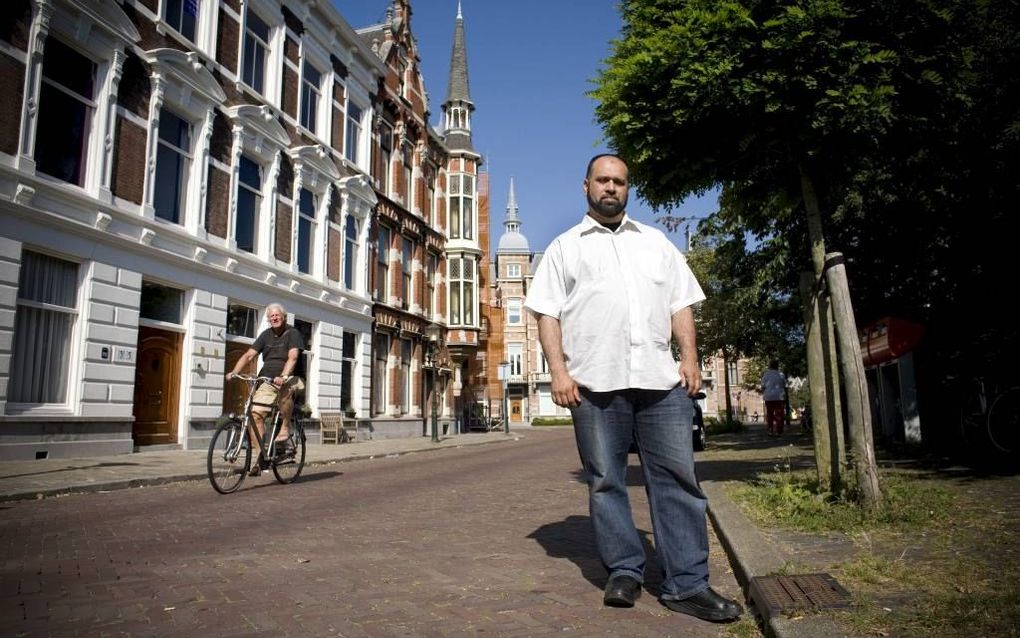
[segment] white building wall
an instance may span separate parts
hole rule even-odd
[[[12,354],[14,323],[20,266],[21,242],[0,236],[0,414],[4,414],[6,410],[7,391]]]
[[[226,346],[225,337],[228,297],[197,289],[193,295],[189,335],[186,341],[190,346],[182,364],[188,376],[186,404],[182,413],[186,415],[185,424],[194,419],[202,420],[215,419],[222,413]]]
[[[343,327],[327,322],[320,322],[320,331],[319,348],[315,358],[318,363],[318,392],[317,405],[311,404],[317,414],[322,410],[331,411],[338,411],[342,409],[341,400],[342,344]]]
[[[79,414],[83,416],[99,416],[107,418],[132,417],[140,297],[142,277],[140,273],[98,262],[92,262],[85,286],[86,293],[82,300],[85,309],[84,354],[80,376],[82,383]],[[72,380],[79,377],[75,370],[70,370]]]

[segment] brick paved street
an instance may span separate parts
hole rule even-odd
[[[659,580],[653,558],[645,591],[635,609],[604,609],[600,596],[605,577],[594,550],[571,430],[536,430],[520,441],[310,467],[296,484],[282,487],[270,475],[248,480],[238,494],[219,496],[203,481],[0,504],[0,603],[5,635],[58,636],[459,636],[463,635],[720,636],[724,628],[670,612],[655,601]],[[711,565],[713,586],[728,596],[740,598],[739,589],[713,533]],[[631,492],[640,529],[650,531],[645,495],[634,456]]]

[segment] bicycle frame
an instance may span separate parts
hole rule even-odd
[[[256,404],[254,400],[258,388],[265,382],[278,391],[283,386],[276,386],[270,377],[253,377],[239,374],[234,377],[249,383],[249,391],[245,403],[242,423],[245,433],[252,439],[257,440],[262,458],[268,459],[272,457],[275,451],[275,440],[281,420],[281,413],[279,407],[276,403],[267,406],[271,411],[265,414],[263,422],[265,430],[262,437],[255,436],[257,431],[253,409]],[[270,418],[273,422],[270,428],[269,424]]]

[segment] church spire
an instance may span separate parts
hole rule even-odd
[[[447,96],[442,105],[444,116],[443,134],[450,148],[456,150],[473,150],[471,136],[471,115],[475,107],[470,96],[464,24],[460,1],[458,2],[453,45],[451,55]]]
[[[511,175],[510,182],[508,200],[506,211],[507,212],[504,224],[506,232],[519,232],[520,222],[518,214],[518,207],[516,200],[513,177]]]

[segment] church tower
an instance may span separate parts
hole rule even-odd
[[[473,147],[471,119],[475,106],[470,95],[465,26],[461,6],[458,1],[446,96],[441,106],[443,114],[439,132],[449,152],[446,168],[447,238],[446,248],[448,317],[447,344],[453,370],[454,407],[465,428],[481,426],[482,408],[487,402],[485,357],[478,357],[483,325],[481,310],[487,277],[488,221],[486,176],[481,173],[482,157]]]

